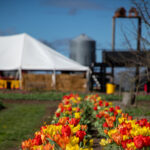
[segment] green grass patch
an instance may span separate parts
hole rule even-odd
[[[23,91],[18,92],[14,91],[14,92],[10,90],[5,90],[7,91],[0,91],[0,100],[10,99],[11,100],[62,100],[62,97],[65,95],[70,94],[71,92],[62,92],[54,91],[50,91],[44,92],[46,91],[31,92],[25,93],[27,92],[21,92]],[[111,101],[121,101],[122,99],[122,95],[112,94],[109,95],[98,92],[97,93],[93,93],[89,92],[89,93],[72,92],[73,93],[75,93],[79,94],[82,98],[87,95],[90,94],[97,94],[101,96],[102,98],[103,99]],[[146,100],[150,100],[150,95],[142,95],[142,94],[137,96],[137,101]]]
[[[120,95],[111,94],[113,95],[102,94],[98,94],[102,97],[102,99],[113,101],[118,101],[116,100],[122,101],[123,96],[122,95],[118,96]],[[150,95],[144,95],[140,94],[142,95],[138,95],[136,98],[137,101],[150,101]]]
[[[101,95],[100,93],[100,95],[102,98],[103,99],[111,101],[121,100],[122,98],[122,96],[116,95],[111,95],[103,94]]]
[[[142,117],[146,116],[144,117],[149,117],[150,115],[149,105],[141,105],[143,106],[139,106],[133,107],[129,106],[124,109],[125,113],[129,113],[129,115],[136,117],[142,116]]]
[[[150,95],[138,95],[137,98],[137,100],[142,100],[146,101],[149,100],[150,102]]]
[[[39,92],[23,93],[8,92],[8,91],[6,92],[0,92],[0,99],[4,100],[4,99],[19,100],[61,100],[64,95],[69,94],[65,92]]]
[[[41,120],[45,112],[46,105],[42,104],[43,105],[31,104],[7,104],[6,107],[8,107],[4,110],[0,112],[0,149],[3,150],[4,150],[15,147],[13,148],[19,149],[19,146],[23,140],[25,140],[32,137],[30,136],[37,130],[40,125]]]

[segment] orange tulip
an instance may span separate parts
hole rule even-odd
[[[123,137],[120,133],[116,132],[117,133],[112,134],[112,139],[119,145],[121,145],[121,143],[123,139]]]
[[[108,130],[105,129],[104,132],[106,134],[108,134]]]
[[[32,140],[30,139],[27,140],[22,142],[22,148],[23,150],[26,149],[30,148],[32,145]]]
[[[87,130],[87,125],[81,125],[81,130]]]
[[[47,144],[43,146],[43,150],[54,150],[54,145],[52,145],[49,143],[47,143]]]

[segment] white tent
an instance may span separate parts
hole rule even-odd
[[[8,70],[19,70],[20,74],[20,80],[21,78],[21,70],[51,70],[55,72],[56,71],[89,71],[88,67],[83,66],[76,62],[66,57],[47,46],[39,41],[24,33],[25,34],[21,34],[9,36],[0,36],[0,69],[1,71]]]

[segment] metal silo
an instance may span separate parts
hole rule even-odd
[[[95,62],[95,45],[96,45],[94,40],[90,38],[86,35],[85,34],[81,34],[81,35],[72,40],[71,39],[70,46],[70,50],[71,50],[70,54],[70,58],[76,61],[81,64],[86,66],[90,66],[92,62]]]

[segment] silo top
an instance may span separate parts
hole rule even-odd
[[[95,41],[86,35],[84,34],[82,34],[80,35],[74,39],[72,40],[77,42],[88,41]]]

